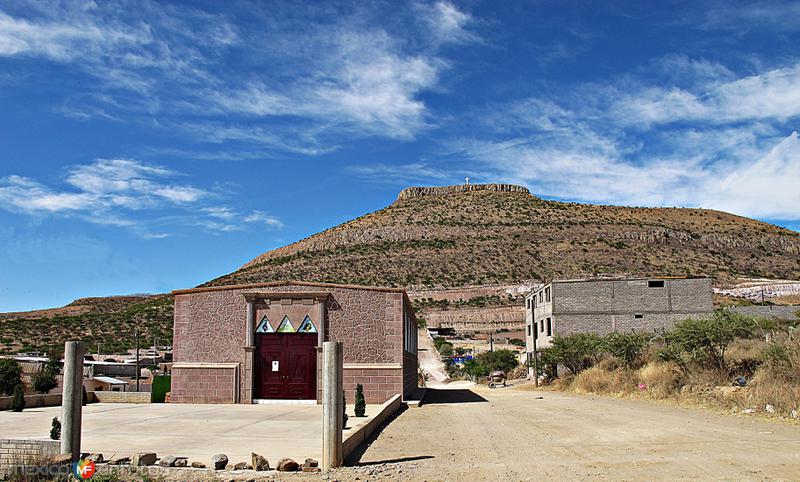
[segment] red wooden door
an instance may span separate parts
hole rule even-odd
[[[317,334],[280,333],[257,334],[257,348],[254,360],[255,369],[254,398],[271,399],[316,399],[316,352]]]

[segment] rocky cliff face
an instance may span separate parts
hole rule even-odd
[[[426,196],[441,196],[462,193],[480,191],[519,193],[530,194],[529,190],[525,187],[516,185],[506,184],[466,184],[462,185],[443,186],[433,187],[410,187],[402,190],[398,196],[397,201],[401,201]]]
[[[262,254],[238,270],[208,284],[227,284],[289,279],[330,282],[404,286],[414,291],[534,283],[547,279],[602,276],[709,275],[721,282],[740,276],[791,279],[800,279],[800,237],[798,233],[754,220],[722,212],[698,209],[618,207],[548,201],[532,196],[525,187],[501,184],[406,188],[390,206],[279,249]]]

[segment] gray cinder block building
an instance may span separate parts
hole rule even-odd
[[[528,353],[550,346],[553,336],[582,332],[593,332],[603,335],[613,331],[652,331],[663,328],[668,328],[677,321],[688,318],[709,316],[713,311],[711,279],[707,278],[643,278],[639,279],[594,279],[553,281],[531,292],[526,298],[526,344]]]

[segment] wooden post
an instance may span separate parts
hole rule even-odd
[[[322,468],[325,473],[331,469],[341,466],[343,462],[342,441],[343,419],[343,346],[341,342],[323,342],[323,447]]]
[[[83,379],[83,364],[85,349],[83,342],[77,341],[65,342],[62,402],[62,418],[61,453],[71,455],[73,461],[79,460],[80,455],[82,413]]]

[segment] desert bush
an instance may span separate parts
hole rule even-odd
[[[622,361],[630,368],[640,365],[642,361],[643,352],[648,345],[652,336],[648,334],[632,332],[628,333],[617,332],[613,332],[603,337],[603,346],[607,352]]]
[[[580,372],[574,379],[571,386],[574,391],[581,393],[589,393],[623,395],[629,394],[634,391],[636,384],[636,378],[632,372],[627,368],[623,368],[613,371],[608,371],[603,369],[599,366],[595,366]]]
[[[681,371],[679,367],[674,363],[662,362],[652,362],[639,369],[637,373],[639,380],[647,385],[647,392],[657,398],[664,398],[674,393],[680,387]]]
[[[770,343],[763,349],[762,356],[764,363],[760,370],[763,374],[771,379],[800,384],[800,343],[789,344],[777,343]]]
[[[614,371],[620,368],[622,364],[619,359],[613,356],[608,356],[601,359],[596,366],[601,369],[607,371]]]
[[[691,359],[699,363],[722,370],[727,370],[727,365],[725,357],[726,351],[732,342],[738,338],[745,338],[753,335],[759,328],[758,320],[727,310],[717,310],[712,317],[700,319],[688,319],[677,322],[675,327],[664,335],[665,351],[671,356],[678,355],[675,351],[681,351],[689,355]],[[679,364],[678,356],[671,360]]]
[[[0,362],[0,393],[9,396],[13,395],[16,387],[22,384],[21,378],[22,370],[19,364],[14,359],[2,359]]]
[[[554,337],[550,348],[548,348],[548,357],[552,359],[555,363],[564,365],[571,372],[576,375],[581,371],[590,367],[594,363],[599,360],[603,352],[603,341],[601,337],[594,333],[576,333],[568,335]]]
[[[481,353],[471,360],[465,362],[462,369],[463,373],[474,379],[487,376],[494,371],[502,371],[507,373],[513,370],[519,366],[516,352],[509,350],[496,350],[489,352]]]

